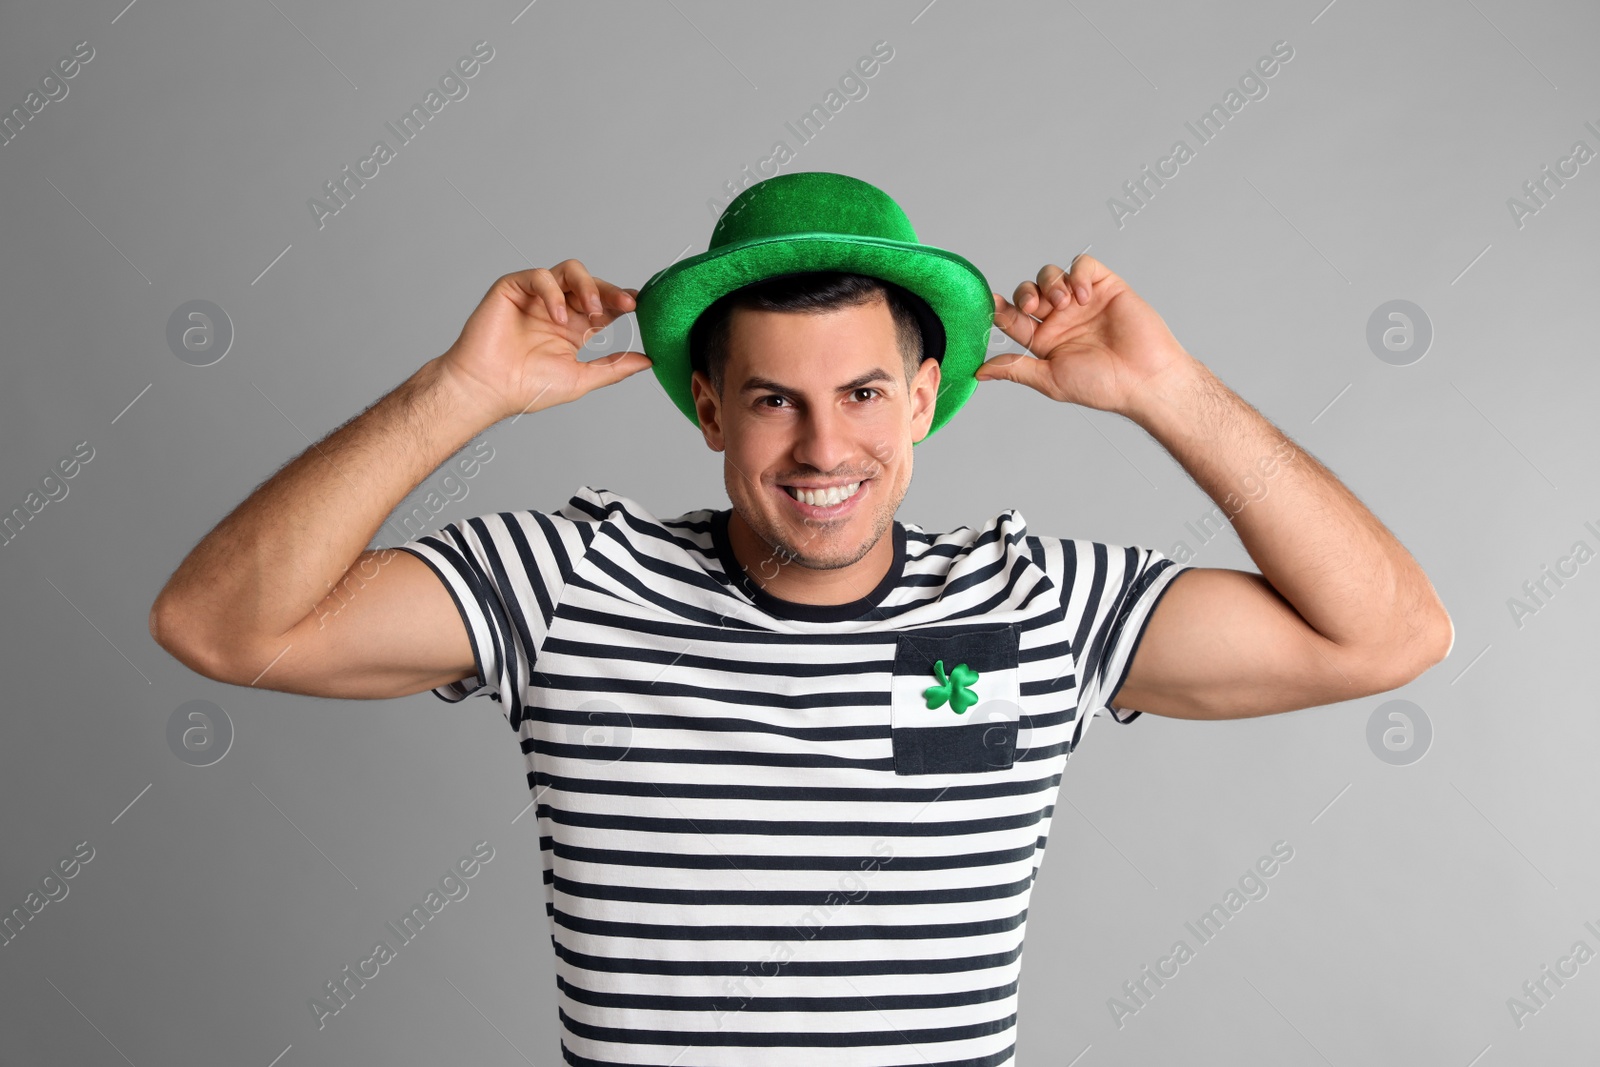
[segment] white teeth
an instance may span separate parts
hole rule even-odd
[[[789,486],[784,487],[789,494],[802,502],[816,506],[833,506],[849,498],[855,494],[862,483],[857,482],[814,492]]]

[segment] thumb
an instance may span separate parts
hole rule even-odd
[[[1007,352],[998,355],[982,364],[974,374],[980,380],[1003,379],[1040,389],[1047,375],[1041,360],[1023,353]]]
[[[643,352],[623,351],[607,354],[586,362],[582,362],[585,391],[606,387],[654,365]]]

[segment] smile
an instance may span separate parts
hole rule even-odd
[[[852,497],[863,483],[853,482],[839,486],[813,491],[790,486],[783,487],[792,497],[805,503],[817,506],[832,506]]]
[[[803,517],[822,518],[837,516],[853,509],[854,503],[872,479],[867,479],[824,489],[810,490],[785,485],[780,487]]]

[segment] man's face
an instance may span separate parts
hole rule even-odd
[[[759,570],[746,564],[751,576],[768,580],[784,564],[824,571],[849,567],[866,557],[890,529],[912,475],[912,443],[926,435],[933,419],[939,379],[939,362],[926,358],[908,389],[892,316],[883,299],[819,314],[733,310],[722,398],[718,398],[704,372],[694,372],[692,389],[707,445],[725,453],[725,486],[735,513],[772,549],[773,559]],[[853,496],[834,506],[815,506],[796,499],[784,486],[847,486],[861,482]],[[890,547],[884,542],[880,571],[888,568]]]

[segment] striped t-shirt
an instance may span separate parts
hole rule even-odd
[[[568,1064],[986,1067],[1013,1063],[1024,926],[1065,763],[1099,707],[1126,723],[1141,712],[1110,707],[1153,608],[1181,565],[1153,550],[1031,535],[1017,510],[941,535],[895,521],[893,564],[880,582],[851,603],[808,606],[772,596],[739,566],[727,539],[728,510],[701,509],[660,521],[628,497],[584,486],[557,512],[514,511],[457,521],[402,546],[428,563],[452,593],[471,638],[478,675],[433,690],[447,702],[482,693],[497,701],[521,741],[536,806],[564,1056]]]

